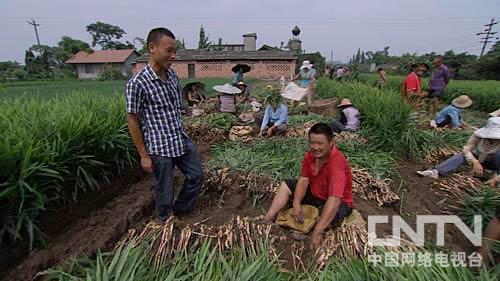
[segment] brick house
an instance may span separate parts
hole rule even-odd
[[[107,50],[95,51],[92,53],[88,53],[83,51],[78,52],[64,63],[75,65],[77,73],[79,79],[97,79],[105,66],[115,67],[119,69],[122,74],[127,77],[132,74],[133,62],[138,58],[139,54],[133,49],[127,49],[123,50]]]
[[[278,79],[282,76],[289,78],[295,74],[295,69],[297,58],[294,52],[280,51],[223,51],[191,50],[179,50],[172,67],[180,78],[193,78],[224,77],[229,78],[233,76],[231,68],[237,64],[247,64],[252,67],[251,71],[245,74],[245,77],[249,77],[263,79]],[[144,68],[149,58],[149,54],[145,54],[137,59],[134,66],[133,72],[136,73]]]
[[[243,35],[243,44],[227,44],[219,46],[211,46],[207,49],[184,49],[178,50],[176,58],[172,66],[180,78],[196,78],[219,77],[231,78],[233,76],[232,67],[238,64],[247,64],[251,66],[252,70],[244,75],[248,77],[263,79],[278,79],[282,76],[289,78],[295,74],[295,69],[297,58],[295,52],[285,51],[264,45],[266,47],[256,50],[257,33],[251,33]],[[149,54],[144,54],[135,61],[133,73],[137,73],[145,67],[149,58]],[[214,47],[220,47],[223,50],[218,50]]]

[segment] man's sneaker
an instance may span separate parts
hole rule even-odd
[[[429,177],[436,179],[440,178],[439,177],[439,174],[437,170],[435,169],[429,169],[427,170],[421,171],[417,171],[417,175],[418,174],[422,176]]]
[[[435,120],[431,120],[430,122],[430,126],[433,128],[437,128],[437,124]]]

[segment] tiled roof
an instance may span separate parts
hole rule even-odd
[[[120,63],[124,62],[134,53],[139,54],[133,49],[126,49],[124,50],[107,50],[95,51],[92,53],[88,53],[84,51],[80,51],[72,57],[65,62],[68,64],[73,64],[96,63]]]

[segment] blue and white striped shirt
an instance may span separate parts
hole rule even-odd
[[[141,127],[145,144],[148,154],[166,157],[177,157],[183,155],[185,152],[187,136],[184,131],[181,117],[182,93],[180,82],[174,70],[168,68],[166,81],[161,80],[148,64],[144,69],[130,79],[126,86],[126,108],[128,113],[138,114],[141,121]]]

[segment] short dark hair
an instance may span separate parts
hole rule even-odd
[[[325,123],[317,123],[311,127],[308,134],[309,138],[311,135],[312,134],[321,134],[325,136],[328,140],[328,141],[332,141],[334,136],[332,128],[327,124]]]
[[[377,69],[377,73],[378,72],[385,70],[381,67]]]
[[[415,70],[418,66],[419,65],[414,63],[410,65],[410,69],[413,70]]]
[[[155,43],[159,41],[163,36],[166,36],[171,38],[175,40],[176,39],[173,33],[168,29],[163,27],[158,27],[160,28],[155,28],[151,30],[148,34],[147,41],[147,45],[149,45],[149,43]]]

